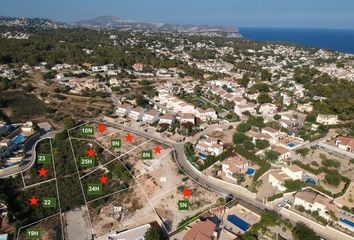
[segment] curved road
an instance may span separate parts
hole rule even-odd
[[[199,184],[216,192],[226,196],[232,196],[239,201],[242,205],[259,214],[264,210],[273,210],[272,208],[258,201],[244,192],[240,191],[240,189],[229,184],[223,183],[205,175],[193,167],[187,159],[184,150],[184,144],[172,141],[167,138],[163,138],[153,133],[150,133],[120,124],[115,122],[109,121],[109,119],[101,119],[109,125],[123,129],[136,134],[141,135],[147,138],[153,138],[154,140],[170,146],[174,149],[174,153],[178,164],[189,177]],[[354,238],[344,233],[334,229],[330,229],[302,216],[296,214],[292,214],[290,210],[285,214],[281,211],[279,212],[285,220],[285,218],[293,224],[299,222],[303,222],[309,226],[320,236],[326,239],[337,239],[339,238],[345,240],[353,240]]]
[[[12,176],[12,175],[20,173],[27,170],[31,167],[32,167],[35,162],[35,150],[36,146],[40,141],[44,139],[53,138],[57,132],[58,131],[49,131],[51,132],[41,133],[39,132],[30,137],[25,143],[23,153],[24,151],[24,157],[22,161],[19,165],[17,165],[2,169],[0,169],[0,178],[6,178]]]
[[[109,125],[120,128],[139,135],[143,136],[147,138],[152,138],[156,141],[169,146],[174,149],[174,154],[178,164],[180,168],[182,168],[185,173],[196,182],[203,186],[223,195],[233,197],[240,201],[244,205],[254,211],[258,213],[262,210],[268,208],[260,202],[251,197],[240,192],[236,187],[234,188],[229,184],[224,184],[214,179],[207,176],[196,169],[188,160],[184,152],[184,143],[177,143],[168,139],[169,138],[163,138],[153,133],[146,132],[142,130],[138,130],[134,128],[114,122],[108,121],[108,119],[102,119]]]

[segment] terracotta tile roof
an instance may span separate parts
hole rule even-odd
[[[209,220],[205,220],[207,221],[200,221],[194,224],[192,227],[186,234],[183,238],[183,240],[211,240],[216,227],[216,224],[215,224]]]
[[[275,151],[281,155],[285,154],[289,152],[289,150],[283,147],[279,146],[274,146],[273,149]]]
[[[270,127],[266,127],[264,128],[263,129],[263,130],[273,133],[275,133],[279,131],[275,129]]]
[[[289,166],[284,166],[284,168],[288,168],[289,170],[293,172],[297,172],[304,171],[302,168],[294,164]]]
[[[352,148],[354,148],[354,138],[348,137],[339,136],[338,138],[337,136],[337,142],[338,142],[342,145],[348,146]]]

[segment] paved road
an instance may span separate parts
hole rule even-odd
[[[0,178],[6,178],[19,173],[27,170],[31,167],[32,167],[35,162],[35,149],[38,142],[44,139],[51,138],[52,138],[59,132],[57,131],[50,131],[48,132],[41,132],[37,133],[29,138],[25,143],[24,146],[24,158],[20,164],[0,170]]]
[[[145,132],[143,129],[138,129],[134,128],[114,122],[105,121],[110,125],[141,135],[147,138],[153,138],[154,140],[170,146],[174,149],[175,157],[179,165],[189,177],[193,179],[198,183],[203,186],[221,194],[235,198],[243,204],[248,206],[257,212],[266,209],[266,206],[257,200],[253,199],[248,196],[241,193],[230,185],[226,184],[225,185],[205,175],[192,166],[190,162],[188,161],[184,152],[184,143],[177,143],[166,138],[163,138],[154,133]],[[108,120],[107,118],[103,120]]]
[[[174,148],[174,152],[177,162],[187,175],[193,179],[199,184],[216,192],[226,195],[235,197],[241,204],[253,211],[259,213],[263,210],[267,209],[269,210],[273,210],[272,208],[263,204],[259,201],[241,192],[236,188],[229,184],[224,184],[209,177],[205,175],[193,167],[187,159],[184,153],[184,143],[177,143],[165,138],[163,138],[154,133],[149,133],[142,130],[144,129],[137,129],[113,122],[105,121],[109,124],[120,128],[143,136],[147,138],[152,138],[157,141],[168,145]],[[288,219],[294,224],[298,222],[302,222],[306,224],[312,228],[318,235],[326,239],[338,239],[334,236],[341,236],[341,239],[354,239],[347,235],[336,230],[325,228],[311,220],[297,215],[298,214],[292,214],[281,212],[283,218]],[[328,137],[327,135],[324,139]]]

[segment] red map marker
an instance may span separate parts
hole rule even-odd
[[[187,188],[186,187],[183,191],[184,198],[189,198],[191,194],[191,190]]]
[[[101,184],[106,184],[108,180],[106,176],[101,176],[100,179],[99,179]]]
[[[101,133],[105,132],[106,128],[107,127],[103,124],[99,124],[98,127],[97,126],[99,132]]]
[[[128,142],[132,142],[134,137],[131,133],[128,133],[125,137],[126,141]]]
[[[39,199],[34,196],[33,195],[31,199],[29,199],[29,201],[31,206],[35,206],[39,203]]]
[[[154,153],[156,154],[160,154],[161,152],[161,148],[159,146],[155,146],[154,149]]]
[[[38,170],[39,176],[41,177],[45,177],[47,174],[48,170],[47,170],[42,167],[42,168]]]
[[[87,153],[88,157],[94,157],[95,155],[95,150],[91,148],[87,150]]]

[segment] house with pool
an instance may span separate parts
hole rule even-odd
[[[250,162],[245,158],[237,154],[235,155],[230,157],[222,162],[222,171],[225,173],[226,177],[231,178],[229,179],[235,180],[234,175],[237,173],[247,169],[250,165]],[[250,169],[249,173],[251,171]]]
[[[317,211],[321,217],[325,218],[326,220],[330,220],[330,216],[329,212],[331,211],[335,213],[337,211],[337,207],[336,206],[331,199],[319,193],[311,188],[307,188],[307,189],[297,192],[294,196],[294,204],[293,202],[294,207],[301,206],[303,206],[306,210],[313,211],[311,212]]]
[[[268,183],[269,183],[278,191],[285,191],[286,189],[283,183],[287,180],[300,180],[310,185],[316,185],[318,184],[318,180],[310,175],[310,174],[306,172],[300,167],[294,164],[290,165],[284,165],[282,166],[280,171],[278,170],[272,170],[269,174],[268,179]]]
[[[354,214],[348,212],[342,209],[337,205],[333,199],[328,196],[322,194],[318,192],[311,188],[306,189],[298,192],[294,195],[294,201],[293,205],[296,209],[297,206],[303,206],[307,210],[314,212],[315,210],[322,217],[329,221],[330,220],[335,220],[335,227],[337,227],[336,224],[342,228],[351,232],[354,233]],[[335,215],[336,219],[332,219],[331,212]]]
[[[12,131],[6,136],[0,139],[0,168],[7,167],[18,163],[23,159],[22,152],[22,145],[29,137],[35,133],[34,126],[32,122],[27,122],[23,124],[15,124],[11,127]]]

